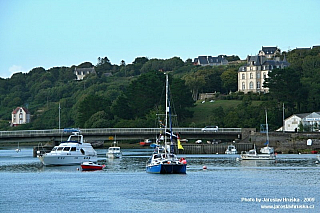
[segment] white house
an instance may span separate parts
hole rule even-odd
[[[304,130],[300,129],[301,125],[310,131],[316,131],[319,129],[320,125],[320,112],[313,112],[311,113],[295,114],[291,116],[284,120],[284,131],[287,132],[295,132],[302,131]],[[278,131],[283,131],[282,127],[277,130]]]
[[[96,73],[94,67],[90,68],[75,68],[74,74],[77,76],[77,80],[83,80],[83,78],[87,75],[92,73]]]
[[[30,123],[30,114],[28,110],[26,108],[22,107],[17,107],[17,108],[13,110],[12,115],[12,119],[11,124],[12,126],[16,126],[22,124]]]

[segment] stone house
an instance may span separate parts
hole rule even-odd
[[[30,123],[30,114],[28,110],[24,107],[17,107],[17,108],[13,110],[12,115],[11,126],[16,126],[22,124]]]
[[[217,56],[219,57],[205,56],[198,56],[198,57],[194,59],[194,65],[209,66],[228,65],[228,60],[222,55]]]
[[[258,93],[262,92],[265,93],[269,92],[269,88],[263,87],[264,80],[268,77],[268,73],[272,70],[276,68],[278,68],[282,69],[291,65],[287,62],[285,56],[283,62],[282,60],[281,62],[279,57],[274,60],[268,60],[267,56],[260,55],[262,56],[256,55],[258,56],[248,56],[246,65],[240,67],[238,71],[238,91],[246,93],[251,92]]]
[[[260,50],[258,55],[260,56],[264,56],[269,59],[271,59],[275,57],[277,57],[275,56],[281,53],[281,50],[277,47],[263,47],[262,45],[262,50]]]

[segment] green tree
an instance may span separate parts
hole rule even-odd
[[[112,117],[110,113],[110,110],[111,102],[103,97],[95,95],[88,95],[90,96],[86,96],[82,102],[80,102],[80,104],[78,108],[78,116],[77,121],[76,123],[78,127],[90,127],[85,125],[86,123],[91,117],[93,115],[97,112],[102,111],[106,114],[104,118],[112,119]],[[94,123],[93,122],[92,120],[90,124]]]
[[[237,70],[230,68],[229,68],[221,74],[221,78],[223,86],[224,87],[225,87],[227,91],[233,91],[233,92],[237,91],[237,82],[238,84]]]

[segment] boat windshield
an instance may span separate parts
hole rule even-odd
[[[69,151],[70,149],[70,147],[64,147],[63,151]]]
[[[62,151],[64,147],[59,147],[58,146],[57,151]]]
[[[56,145],[52,150],[52,151],[56,151],[58,147]]]

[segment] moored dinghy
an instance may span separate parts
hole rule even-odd
[[[81,165],[82,170],[84,171],[88,171],[101,170],[106,167],[104,166],[106,165],[100,165],[96,163],[89,161],[87,162],[83,162]]]

